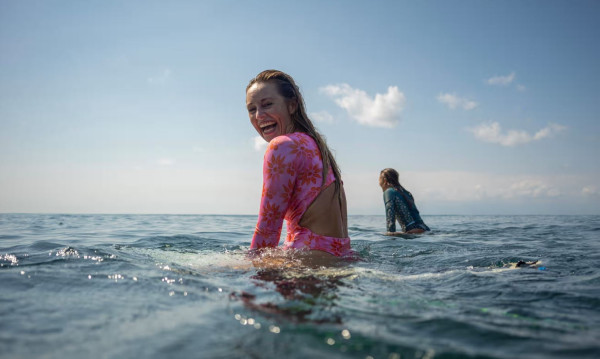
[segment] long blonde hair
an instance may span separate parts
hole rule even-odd
[[[252,85],[257,83],[270,82],[276,84],[279,94],[284,97],[288,101],[295,101],[297,104],[295,112],[291,114],[291,117],[295,131],[306,133],[315,141],[321,154],[323,166],[322,177],[322,185],[324,185],[327,177],[329,167],[331,166],[335,179],[335,185],[338,190],[341,183],[341,173],[333,155],[329,149],[324,138],[316,129],[307,115],[303,98],[299,88],[291,76],[281,71],[275,70],[265,70],[260,73],[250,81],[246,89],[246,93]]]

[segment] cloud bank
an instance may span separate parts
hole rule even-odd
[[[477,107],[479,105],[474,101],[460,97],[455,94],[445,93],[446,94],[441,94],[437,96],[437,100],[441,103],[445,104],[451,109],[462,108],[465,110],[471,110]]]
[[[473,128],[468,128],[469,132],[473,133],[476,139],[485,142],[500,144],[500,145],[510,147],[535,141],[551,137],[560,132],[566,129],[566,127],[556,124],[551,124],[532,135],[523,130],[509,130],[505,133],[502,133],[501,125],[497,122],[493,122],[488,124],[482,124]]]
[[[346,110],[349,116],[361,124],[366,126],[390,128],[396,126],[400,119],[400,115],[403,110],[406,99],[404,94],[395,86],[390,86],[385,94],[377,94],[371,98],[365,91],[353,88],[347,84],[341,84],[339,85],[329,85],[320,89],[324,93],[333,99],[338,106]]]
[[[493,173],[462,171],[400,171],[400,182],[414,195],[422,214],[514,214],[518,213],[539,214],[597,214],[600,203],[600,192],[597,183],[598,173],[584,175],[578,174],[557,173],[541,175],[521,173],[508,174],[500,172]],[[381,198],[381,190],[377,184],[377,171],[372,170],[364,172],[347,172],[344,177],[344,185],[348,197],[349,213],[358,214],[385,214]]]
[[[468,201],[500,200],[507,201],[533,199],[551,199],[567,194],[565,188],[574,188],[566,184],[574,182],[575,178],[564,178],[529,175],[507,175],[470,172],[450,172],[410,173],[404,175],[414,182],[415,193],[418,189],[422,194],[423,200],[438,201],[463,202]],[[410,178],[416,176],[420,178]]]

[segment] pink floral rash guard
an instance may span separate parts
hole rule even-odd
[[[299,223],[304,213],[320,192],[322,183],[322,161],[320,152],[314,140],[307,134],[297,132],[280,136],[271,140],[265,153],[263,167],[263,188],[258,221],[251,244],[251,249],[255,249],[267,247],[277,247],[279,242],[283,220],[287,220],[287,234],[283,248],[322,250],[337,256],[343,256],[351,253],[350,238],[338,238],[319,235],[306,228],[301,227]],[[335,181],[335,177],[330,167],[323,189]]]

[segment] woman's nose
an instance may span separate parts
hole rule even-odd
[[[256,110],[256,116],[257,120],[259,118],[263,118],[265,115],[265,111],[259,108],[259,109]]]

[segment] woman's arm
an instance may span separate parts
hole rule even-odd
[[[396,232],[396,223],[395,225],[396,217],[395,212],[393,204],[393,200],[391,191],[386,190],[383,195],[385,207],[386,217],[386,228],[388,233]]]
[[[284,217],[289,205],[295,181],[295,171],[293,169],[295,155],[290,153],[292,141],[284,135],[271,140],[266,151],[263,164],[263,188],[258,220],[250,248],[255,249],[266,247],[277,247],[280,237]]]

